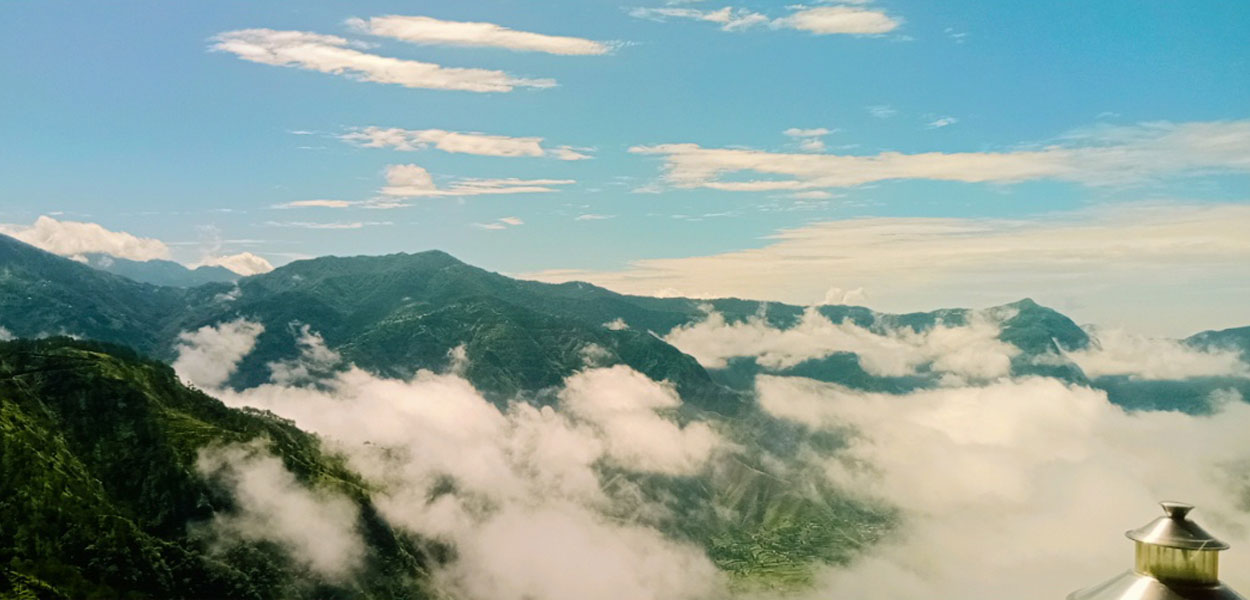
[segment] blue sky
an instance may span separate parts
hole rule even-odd
[[[865,297],[891,310],[928,308],[943,303],[977,304],[1026,295],[1046,297],[1046,280],[969,287],[981,277],[964,273],[948,294],[926,297],[919,277],[905,294],[865,276],[841,277],[837,268],[779,290],[684,282],[678,273],[652,280],[642,277],[637,260],[698,258],[776,246],[778,233],[871,216],[909,227],[946,218],[998,230],[1023,223],[1044,231],[1094,219],[1107,241],[1080,258],[1086,263],[1114,259],[1117,231],[1170,210],[1163,224],[1198,216],[1245,223],[1250,187],[1250,44],[1244,43],[1250,4],[1241,1],[1179,2],[1103,1],[1090,3],[863,0],[795,7],[785,2],[474,1],[470,2],[109,2],[3,3],[0,21],[0,223],[28,226],[43,214],[164,241],[172,257],[192,264],[210,253],[252,252],[277,265],[300,256],[370,254],[438,248],[490,269],[557,279],[568,273],[633,292],[759,295],[804,302],[821,300],[806,288],[864,289]],[[242,59],[240,44],[276,46],[280,32],[303,32],[319,48],[490,72],[519,83],[506,93],[432,89]],[[346,22],[392,15],[481,23],[601,45],[589,54],[562,54],[504,46],[413,43],[383,30]],[[342,137],[369,127],[541,139],[542,156],[499,156],[421,148],[362,147],[363,137]],[[1175,273],[1205,272],[1213,309],[1229,308],[1250,282],[1250,272],[1227,260],[1246,250],[1217,231],[1200,252],[1177,261]],[[386,197],[388,167],[414,164],[432,177],[433,193]],[[496,189],[507,178],[545,181],[538,193],[447,194],[462,183]],[[1086,284],[1050,298],[1078,313],[1101,293]],[[862,19],[812,25],[799,17],[832,11]],[[346,207],[272,208],[312,200],[332,200]],[[1141,319],[1148,322],[1183,308],[1174,302]],[[1106,322],[1115,311],[1090,309],[1088,317]],[[561,161],[560,147],[590,158]],[[1020,267],[1051,271],[1054,262]],[[740,191],[743,181],[768,189]]]

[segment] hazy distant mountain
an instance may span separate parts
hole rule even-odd
[[[166,356],[176,331],[162,331],[162,326],[188,310],[182,290],[154,286],[100,271],[80,263],[49,253],[0,234],[0,325],[15,337],[36,337],[56,335],[68,335],[122,344],[153,355]]]
[[[99,253],[84,255],[87,260],[87,265],[140,282],[163,286],[184,287],[192,287],[208,283],[233,283],[242,277],[222,266],[203,266],[191,269],[172,261],[156,259],[145,261],[136,261]]]
[[[0,514],[6,515],[0,530],[0,596],[22,598],[150,597],[155,598],[372,598],[411,597],[421,589],[413,583],[423,569],[419,550],[378,517],[359,478],[322,452],[320,442],[273,415],[232,409],[201,393],[183,387],[168,366],[141,358],[122,348],[61,338],[0,343]],[[232,495],[196,472],[198,451],[233,442],[247,442],[258,438],[268,440],[270,449],[301,484],[337,492],[361,509],[361,526],[370,542],[362,576],[345,583],[322,579],[264,542],[246,541],[227,553],[215,552],[200,537],[216,513],[233,509]]]

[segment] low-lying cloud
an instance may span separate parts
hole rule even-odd
[[[346,364],[309,328],[297,329],[301,358],[272,363],[273,382],[243,391],[213,390],[226,404],[270,410],[325,438],[348,457],[350,466],[379,487],[373,499],[386,520],[410,532],[454,545],[457,558],[435,574],[438,583],[468,598],[520,600],[526,598],[579,599],[589,597],[624,600],[715,597],[723,578],[697,545],[667,537],[652,522],[667,510],[627,493],[626,504],[634,507],[633,516],[624,519],[619,491],[600,482],[600,465],[642,473],[689,475],[698,473],[726,444],[708,423],[678,424],[663,413],[681,404],[675,390],[622,366],[589,369],[568,378],[554,408],[515,403],[502,410],[488,401],[454,369],[445,375],[423,371],[407,380],[381,378]],[[185,335],[184,355],[176,364],[187,379],[222,382],[230,364],[243,356],[247,337],[262,327],[239,320]],[[208,356],[216,359],[213,370],[202,366]]]
[[[178,356],[172,366],[183,380],[205,389],[216,389],[221,387],[236,370],[238,362],[255,348],[256,338],[264,331],[264,326],[241,318],[215,326],[207,325],[196,330],[179,334]]]
[[[271,363],[272,382],[244,391],[213,389],[226,404],[267,409],[324,438],[376,489],[373,500],[383,517],[400,529],[453,546],[455,558],[433,571],[437,587],[467,599],[690,599],[735,597],[888,598],[918,600],[936,597],[1048,599],[1103,580],[1131,566],[1131,545],[1119,533],[1154,518],[1159,499],[1179,499],[1199,504],[1198,519],[1237,548],[1250,543],[1250,520],[1242,501],[1250,491],[1250,407],[1233,390],[1216,392],[1212,415],[1127,410],[1110,403],[1103,391],[1044,377],[1011,378],[1004,364],[1017,350],[996,340],[1003,314],[971,313],[966,325],[878,332],[831,322],[812,310],[791,330],[778,330],[757,319],[729,325],[715,314],[673,332],[710,363],[743,354],[779,368],[837,349],[856,350],[874,374],[910,373],[924,364],[949,375],[939,387],[902,394],[873,393],[802,378],[758,375],[754,393],[763,416],[797,425],[796,454],[769,457],[788,478],[803,472],[852,500],[899,510],[895,531],[844,566],[820,566],[811,588],[778,594],[733,591],[699,545],[671,534],[663,524],[673,508],[613,473],[703,478],[716,461],[744,450],[724,420],[677,420],[681,400],[669,384],[655,382],[625,366],[588,367],[566,379],[549,406],[492,404],[462,376],[467,361],[461,349],[448,373],[419,372],[409,379],[384,379],[346,363],[309,327],[294,328],[301,356]],[[262,327],[237,320],[185,334],[178,369],[189,380],[222,381]],[[329,539],[350,540],[356,516],[327,509],[324,495],[303,512],[339,522]],[[274,531],[247,534],[282,543],[309,565],[326,564],[277,523]],[[1250,554],[1234,551],[1224,556],[1227,583],[1249,588]],[[256,452],[235,452],[213,462],[209,472],[258,470]],[[259,503],[250,511],[264,515],[270,504]],[[264,481],[284,480],[269,468]]]
[[[1171,412],[1127,412],[1111,404],[1100,391],[1042,378],[1001,381],[983,386],[924,390],[905,395],[873,394],[804,379],[763,376],[757,379],[758,402],[770,414],[818,429],[846,434],[847,448],[831,456],[812,456],[831,483],[854,494],[884,500],[904,511],[899,536],[875,548],[846,569],[829,569],[813,598],[1015,598],[1022,600],[1061,598],[1075,589],[1099,583],[1132,566],[1132,544],[1119,533],[1162,515],[1154,503],[1164,499],[1184,500],[1199,505],[1198,520],[1238,549],[1223,556],[1225,582],[1239,589],[1250,587],[1250,522],[1242,501],[1250,486],[1250,406],[1232,392],[1222,394],[1221,410],[1207,417]]]
[[[849,320],[834,323],[814,306],[805,310],[799,322],[788,328],[776,328],[760,315],[729,324],[721,314],[712,311],[701,321],[675,328],[664,337],[665,341],[693,356],[705,367],[714,369],[727,368],[729,359],[737,357],[754,357],[759,365],[772,369],[785,369],[813,359],[823,358],[839,352],[855,352],[862,368],[869,374],[882,377],[913,375],[924,365],[935,371],[960,377],[987,379],[1009,375],[1012,357],[1020,352],[1016,347],[997,339],[1000,331],[997,319],[985,313],[974,312],[966,325],[953,326],[940,323],[927,330],[918,331],[905,327],[878,332],[860,326]]]
[[[276,543],[303,565],[327,579],[338,580],[346,577],[361,564],[365,551],[365,544],[356,526],[359,515],[353,502],[344,495],[324,490],[314,490],[300,483],[285,467],[280,458],[270,454],[261,442],[204,448],[199,453],[195,467],[201,476],[220,482],[228,488],[236,506],[235,512],[216,514],[210,525],[217,544],[226,545],[236,541],[264,541]]]
[[[1065,356],[1077,364],[1091,378],[1110,375],[1125,375],[1144,380],[1170,380],[1209,376],[1218,377],[1250,377],[1250,366],[1243,361],[1239,352],[1231,349],[1193,347],[1177,340],[1147,337],[1118,329],[1093,329],[1091,333],[1091,345],[1085,349],[1066,352]]]

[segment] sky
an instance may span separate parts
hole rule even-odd
[[[0,11],[0,230],[69,256],[98,249],[133,259],[171,258],[189,265],[220,263],[250,273],[306,257],[442,250],[487,269],[549,281],[583,279],[628,293],[707,297],[729,295],[800,303],[851,302],[891,311],[991,305],[1031,297],[1086,322],[1172,336],[1250,323],[1250,91],[1250,4],[1243,2],[1104,1],[1095,3],[851,0],[794,5],[785,2],[476,0],[461,2],[8,2]]]

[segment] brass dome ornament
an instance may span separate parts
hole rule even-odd
[[[1228,549],[1229,545],[1217,539],[1187,517],[1194,506],[1177,502],[1161,502],[1165,515],[1142,527],[1126,532],[1126,536],[1136,543],[1136,556],[1134,568],[1106,582],[1070,594],[1066,600],[1244,600],[1246,599],[1219,581],[1219,552]]]

